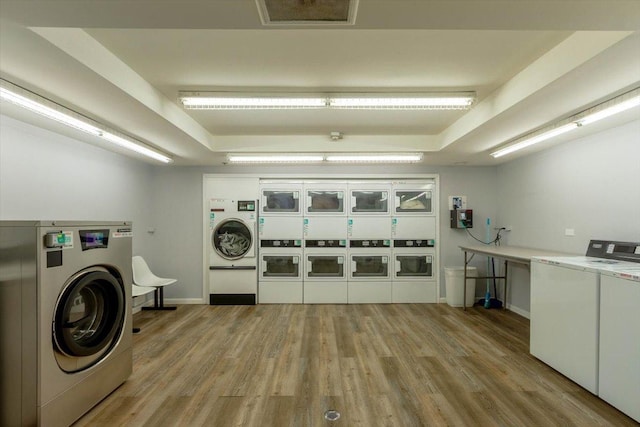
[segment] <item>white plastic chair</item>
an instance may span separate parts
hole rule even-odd
[[[175,310],[176,306],[165,306],[164,303],[163,288],[177,282],[177,279],[159,277],[153,274],[149,268],[145,260],[140,256],[134,256],[132,259],[133,279],[134,285],[141,287],[147,287],[154,288],[154,306],[150,307],[142,307],[142,310]]]
[[[139,286],[135,284],[132,284],[132,298],[134,298],[145,295],[156,290],[156,288],[144,286]],[[140,332],[140,328],[138,327],[133,327],[132,329],[133,333],[138,333]]]

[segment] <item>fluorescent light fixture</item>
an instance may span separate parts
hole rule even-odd
[[[422,161],[423,157],[422,153],[390,154],[337,154],[327,155],[325,158],[327,162],[344,163],[414,163]]]
[[[578,127],[578,123],[571,122],[560,127],[552,129],[548,131],[523,140],[492,153],[491,154],[495,159],[511,153],[541,142],[570,131]]]
[[[0,87],[0,98],[7,101],[53,120],[82,131],[96,136],[100,136],[101,130],[97,127],[54,108],[35,101],[4,87]]]
[[[270,93],[224,92],[181,92],[179,99],[185,109],[206,109],[223,110],[246,109],[318,109],[322,108],[335,109],[392,109],[405,110],[428,109],[469,109],[475,99],[474,92],[452,93],[423,93],[419,92],[411,93],[322,93],[306,94],[292,92]]]
[[[104,126],[73,111],[50,101],[34,93],[28,91],[3,79],[0,79],[0,99],[5,100],[21,107],[68,126],[98,137],[124,148],[131,150],[143,155],[165,163],[173,162],[171,158],[148,148],[141,143],[134,140],[116,135],[110,131]]]
[[[474,96],[470,94],[443,96],[429,96],[417,94],[416,95],[404,94],[347,94],[343,95],[337,95],[329,98],[329,103],[330,107],[340,109],[392,109],[409,110],[424,109],[428,110],[437,109],[468,109],[474,101]]]
[[[122,147],[154,159],[164,163],[171,163],[172,159],[164,155],[158,153],[136,143],[130,140],[113,134],[108,132],[102,132],[100,136],[106,140],[115,144]]]
[[[184,94],[179,98],[185,109],[204,109],[223,110],[246,109],[305,109],[322,108],[326,107],[327,102],[326,97],[321,95],[288,93],[284,94],[260,94],[217,92]]]
[[[609,107],[588,115],[581,119],[576,121],[580,126],[587,125],[610,116],[627,110],[631,108],[636,107],[640,105],[640,95],[631,98],[618,104]]]
[[[494,158],[498,158],[565,133],[635,107],[640,106],[640,88],[637,88],[622,95],[618,96],[580,113],[559,122],[551,127],[551,129],[537,134],[533,133],[523,139],[517,140],[512,144],[491,153]]]
[[[323,155],[309,154],[311,155],[276,155],[278,154],[271,155],[267,154],[261,155],[251,155],[231,154],[226,157],[230,163],[306,163],[321,162],[325,159]]]

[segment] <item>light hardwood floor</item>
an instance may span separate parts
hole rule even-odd
[[[629,418],[528,354],[529,321],[508,311],[471,308],[466,312],[441,304],[400,304],[395,305],[333,305],[181,306],[174,312],[139,312],[134,317],[134,324],[143,330],[134,337],[134,371],[128,381],[77,422],[77,426],[439,426],[613,426],[638,425]],[[337,410],[342,414],[338,421],[326,421],[322,415],[329,409]]]

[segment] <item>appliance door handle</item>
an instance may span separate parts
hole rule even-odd
[[[211,266],[210,265],[209,270],[255,270],[258,268],[255,266]]]

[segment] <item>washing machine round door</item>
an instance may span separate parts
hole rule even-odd
[[[252,241],[253,237],[250,228],[243,221],[236,219],[226,219],[216,226],[212,234],[212,245],[218,255],[225,259],[232,260],[240,259],[247,255],[253,246]]]
[[[122,284],[107,270],[101,267],[97,267],[83,271],[70,280],[59,297],[54,312],[53,331],[56,359],[62,370],[69,372],[74,372],[91,366],[103,358],[118,340],[124,324],[126,303],[124,290]],[[78,363],[78,358],[82,358],[82,363]]]

